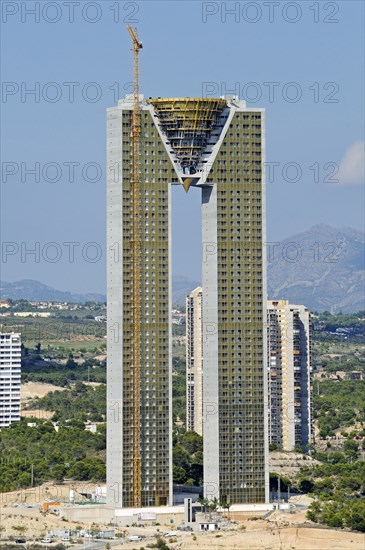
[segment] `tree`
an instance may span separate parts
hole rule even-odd
[[[302,478],[299,483],[299,490],[304,493],[308,493],[311,492],[314,486],[314,484],[311,480],[306,478]]]
[[[229,516],[229,510],[231,506],[231,503],[224,501],[222,502],[220,502],[220,506],[222,509],[226,509],[228,514],[228,518]]]
[[[219,502],[217,498],[215,496],[208,504],[208,508],[210,512],[214,512],[218,509],[219,505]]]
[[[181,443],[183,446],[188,452],[189,453],[193,454],[197,452],[202,452],[203,442],[202,436],[193,431],[188,431],[182,436]]]
[[[346,455],[351,458],[357,458],[358,454],[358,442],[355,442],[357,441],[351,439],[347,439],[344,444],[343,448]]]
[[[173,465],[173,479],[174,483],[181,484],[185,483],[186,479],[187,481],[187,476],[186,472],[182,467]]]
[[[198,498],[198,502],[203,506],[204,512],[209,511],[209,515],[211,518],[211,513],[217,510],[220,505],[219,501],[215,496],[214,499],[210,500],[206,498],[200,498],[202,497]]]
[[[355,531],[365,532],[365,501],[356,501],[352,503],[350,508],[345,511],[344,515],[344,519],[346,526]]]
[[[72,418],[68,423],[69,426],[73,428],[76,428],[80,430],[84,430],[85,428],[85,423],[81,420],[76,418]]]
[[[62,484],[64,480],[65,472],[65,467],[60,464],[56,464],[52,469],[52,477],[55,482],[58,483]]]
[[[18,476],[17,481],[17,486],[20,488],[25,488],[30,486],[31,484],[31,477],[30,473],[26,472],[23,472]]]
[[[202,505],[204,513],[208,508],[209,504],[209,499],[200,497],[196,500]]]
[[[317,501],[313,501],[310,505],[306,515],[308,519],[314,522],[318,522],[318,518],[321,511],[321,507],[319,502]]]
[[[174,465],[178,466],[184,469],[185,471],[189,469],[190,463],[190,456],[188,452],[183,449],[180,445],[176,445],[173,450],[173,459]]]
[[[66,368],[69,369],[76,369],[78,365],[77,364],[72,358],[69,358],[66,363]]]
[[[195,485],[201,485],[203,481],[203,465],[195,462],[191,464],[190,469],[190,475],[193,481],[194,486]]]
[[[160,535],[156,535],[156,543],[150,545],[150,548],[155,548],[159,550],[170,550],[169,546],[168,546],[164,540]]]
[[[22,342],[21,346],[21,350],[25,358],[26,357],[29,355],[29,350]]]

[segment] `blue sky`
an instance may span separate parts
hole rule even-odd
[[[275,241],[320,223],[363,229],[364,185],[360,162],[363,158],[364,4],[360,1],[331,2],[239,2],[83,2],[2,2],[2,133],[1,230],[3,246],[2,280],[33,278],[57,288],[79,292],[105,292],[105,108],[114,105],[117,87],[122,96],[131,89],[132,63],[127,23],[137,25],[144,48],[141,53],[141,91],[147,96],[185,96],[218,95],[235,89],[253,107],[265,107],[267,111],[266,160],[275,164],[274,180],[267,183],[267,211],[268,241]],[[200,193],[193,189],[186,196],[182,188],[174,188],[173,221],[173,273],[200,279]],[[40,180],[26,172],[36,164]],[[28,249],[37,249],[36,255],[25,254]],[[26,94],[34,88],[37,94]]]

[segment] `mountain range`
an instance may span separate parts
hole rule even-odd
[[[13,282],[6,282],[4,281],[0,283],[0,295],[1,299],[11,299],[16,300],[23,299],[33,301],[50,301],[76,303],[84,303],[88,301],[102,302],[106,302],[106,295],[99,293],[88,293],[84,294],[58,290],[52,287],[35,280],[27,279]],[[173,302],[176,304],[184,304],[185,296],[201,284],[187,277],[179,276],[173,276]]]
[[[102,302],[106,302],[106,297],[104,294],[94,293],[73,293],[66,291],[57,290],[36,280],[26,279],[13,282],[8,282],[2,281],[0,284],[0,293],[1,299],[7,299],[7,298],[16,300],[23,299],[33,301],[52,301],[59,302],[82,303],[89,301]]]
[[[336,228],[323,224],[314,226],[306,231],[285,239],[274,245],[267,244],[268,270],[268,298],[284,298],[293,303],[306,305],[310,310],[319,312],[327,310],[333,313],[341,312],[345,313],[356,312],[364,309],[365,274],[364,269],[364,233],[347,227],[343,228]]]
[[[337,228],[322,224],[314,226],[308,230],[274,243],[269,241],[266,245],[268,272],[268,298],[273,299],[285,298],[293,303],[306,305],[312,311],[325,311],[349,313],[365,309],[364,298],[365,279],[364,250],[364,233],[347,227]],[[81,294],[58,290],[34,280],[22,280],[15,282],[2,282],[0,286],[0,298],[78,302],[83,303],[87,301],[106,302],[106,296],[98,293]],[[173,303],[178,304],[184,303],[185,297],[190,291],[199,286],[199,282],[183,276],[173,276]]]

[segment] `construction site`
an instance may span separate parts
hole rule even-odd
[[[21,539],[20,533],[25,531],[28,544],[36,544],[40,547],[51,548],[59,544],[77,549],[86,549],[105,548],[107,543],[112,548],[130,550],[152,544],[160,537],[173,549],[195,550],[199,548],[230,550],[260,550],[267,548],[273,550],[290,550],[297,548],[303,550],[318,550],[319,546],[325,550],[363,550],[364,535],[360,533],[351,533],[314,526],[305,516],[308,503],[305,497],[292,499],[290,509],[276,510],[268,514],[261,511],[254,511],[238,514],[232,510],[228,511],[209,512],[198,515],[198,521],[188,530],[183,526],[183,510],[166,508],[165,514],[160,507],[158,512],[150,509],[136,513],[127,510],[112,514],[107,518],[101,507],[94,504],[94,511],[88,514],[85,510],[91,506],[70,504],[70,485],[58,486],[48,484],[42,487],[2,494],[1,517],[1,539],[9,542],[0,542],[1,547],[8,548],[16,538]],[[77,489],[84,490],[81,485],[73,483],[72,498],[84,499]],[[40,495],[49,497],[49,506],[45,507],[38,503]],[[56,498],[64,502],[57,504]]]

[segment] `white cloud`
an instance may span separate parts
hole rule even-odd
[[[339,171],[336,177],[339,181],[340,184],[364,184],[364,165],[365,157],[364,153],[365,149],[365,141],[356,141],[346,151],[339,167]]]

